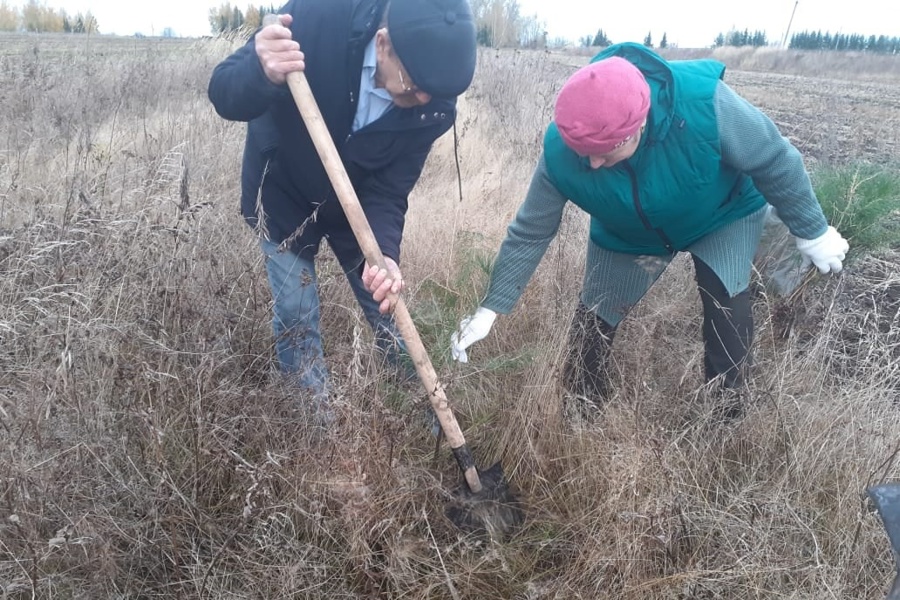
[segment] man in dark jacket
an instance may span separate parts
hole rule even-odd
[[[473,17],[466,0],[291,0],[280,10],[279,23],[264,27],[244,46],[219,64],[213,72],[207,94],[221,117],[248,123],[242,170],[242,215],[259,235],[274,300],[273,328],[280,369],[314,394],[316,408],[327,410],[327,375],[319,328],[319,305],[314,261],[322,238],[326,238],[345,273],[382,350],[395,361],[401,341],[390,314],[391,300],[403,285],[398,265],[408,195],[417,181],[433,142],[454,123],[456,98],[469,86],[474,73],[476,53]],[[304,71],[389,268],[367,287],[361,279],[365,261],[285,82],[288,72]]]

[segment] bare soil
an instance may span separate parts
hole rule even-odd
[[[805,74],[791,74],[773,70],[748,69],[728,66],[723,79],[736,91],[769,115],[783,132],[811,162],[843,163],[863,159],[879,163],[894,162],[900,158],[900,78],[888,73],[866,75],[873,67],[863,62],[859,64],[860,74],[836,72],[830,77]],[[586,63],[589,58],[554,54],[554,61],[575,68]],[[710,58],[708,50],[696,58]]]
[[[725,77],[726,82],[748,100],[763,110],[776,122],[783,134],[789,138],[807,158],[828,163],[841,163],[861,159],[879,163],[895,162],[900,154],[900,82],[864,82],[771,73],[728,70]]]

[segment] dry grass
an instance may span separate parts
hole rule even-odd
[[[754,401],[745,419],[731,427],[716,426],[702,385],[699,305],[688,261],[677,261],[623,326],[616,343],[617,393],[601,415],[565,404],[557,383],[567,323],[580,283],[585,237],[584,217],[573,211],[514,314],[500,320],[492,337],[473,350],[473,365],[450,365],[445,346],[456,321],[479,302],[491,258],[527,186],[555,89],[572,68],[535,53],[483,53],[475,86],[464,101],[458,129],[464,198],[459,201],[451,135],[441,140],[415,193],[403,252],[411,307],[481,465],[500,459],[528,506],[526,526],[508,541],[465,538],[444,518],[441,507],[460,476],[445,447],[434,458],[432,441],[421,425],[422,398],[415,389],[389,384],[370,354],[368,331],[330,254],[320,260],[327,350],[339,389],[340,424],[331,436],[318,436],[284,409],[296,393],[272,378],[269,298],[257,248],[236,212],[242,127],[216,118],[204,95],[210,68],[231,49],[225,41],[164,47],[147,40],[145,52],[109,53],[103,46],[42,49],[42,38],[29,38],[21,52],[0,56],[0,574],[0,598],[641,598],[882,598],[893,569],[886,537],[863,495],[868,484],[897,478],[900,372],[899,282],[892,256],[863,259],[840,280],[812,283],[793,303],[759,293]],[[781,104],[804,138],[804,107]],[[749,78],[743,91],[762,95],[766,85]]]

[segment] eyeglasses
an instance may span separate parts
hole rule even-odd
[[[646,123],[645,123],[634,133],[628,136],[619,142],[614,145],[611,150],[603,154],[602,156],[608,156],[614,153],[615,151],[624,146],[634,139],[638,134],[643,134],[645,129]]]
[[[398,69],[398,74],[400,82],[401,87],[404,93],[407,94],[415,93],[419,91],[419,88],[415,84],[411,85],[407,85],[403,76],[402,69]]]
[[[593,160],[601,160],[605,162],[615,157],[619,149],[624,146],[634,138],[636,134],[632,134],[616,144],[609,150],[603,154],[582,156],[581,158],[585,166],[589,168],[593,168],[591,165]]]
[[[623,146],[633,139],[634,138],[636,134],[631,134],[619,142],[615,144],[610,152],[614,151],[619,148]]]
[[[636,132],[628,136],[616,144],[609,150],[603,154],[580,156],[582,162],[585,167],[592,170],[608,164],[613,160],[617,163],[624,157],[620,155],[620,149],[635,139],[638,135],[642,135],[645,129],[646,121]],[[597,166],[594,165],[596,161]]]

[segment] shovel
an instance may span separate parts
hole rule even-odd
[[[393,313],[395,321],[449,445],[465,480],[465,486],[454,492],[455,503],[446,510],[447,517],[463,530],[479,533],[504,533],[521,523],[523,516],[521,506],[511,491],[499,462],[480,474],[459,425],[450,408],[445,393],[402,297],[398,297]],[[325,123],[304,73],[292,72],[287,77],[288,86],[367,263],[385,269],[385,261],[347,173]],[[264,17],[263,26],[279,23],[278,16],[271,14]]]
[[[898,573],[887,596],[887,600],[900,600],[900,484],[896,483],[875,485],[867,490],[869,496],[876,508],[881,518],[889,540]]]

